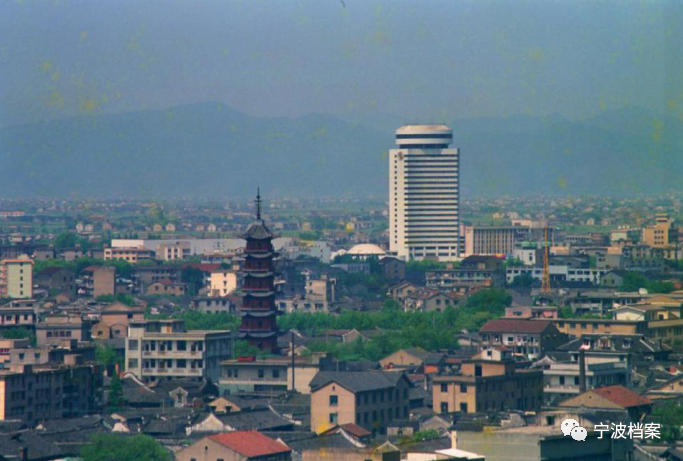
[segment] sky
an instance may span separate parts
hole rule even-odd
[[[332,114],[361,121],[387,115],[409,121],[508,116],[515,114],[557,114],[579,120],[607,110],[636,105],[683,118],[683,1],[591,0],[247,0],[110,0],[5,0],[0,3],[0,126],[92,113],[116,113],[216,100],[251,115],[296,117],[313,113]]]

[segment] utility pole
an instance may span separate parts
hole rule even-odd
[[[292,376],[292,383],[291,381],[292,391],[294,392],[296,388],[295,387],[295,351],[294,334],[294,330],[289,333],[291,334],[290,345],[291,360]]]

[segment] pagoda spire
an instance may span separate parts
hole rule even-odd
[[[255,201],[257,209],[256,210],[256,216],[257,220],[261,220],[261,212],[262,200],[260,194],[260,187],[258,187],[257,190],[257,196]]]

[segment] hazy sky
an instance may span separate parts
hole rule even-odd
[[[5,0],[0,3],[0,126],[81,113],[117,112],[212,100],[221,101],[251,115],[294,116],[315,112],[363,118],[386,114],[410,120],[557,113],[576,119],[628,105],[642,106],[679,116],[683,115],[683,1],[487,0],[385,0],[313,0],[185,1],[171,0]]]

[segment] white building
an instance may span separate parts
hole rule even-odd
[[[233,335],[230,331],[224,330],[201,331],[197,330],[186,331],[183,320],[147,320],[130,322],[128,332],[125,351],[126,359],[125,367],[127,372],[131,373],[144,382],[148,382],[166,378],[207,379],[217,382],[220,375],[220,362],[229,359],[232,354]]]
[[[449,148],[452,138],[452,130],[444,125],[407,125],[396,130],[396,142],[399,148],[390,150],[390,224],[390,251],[405,260],[421,260],[427,258],[449,261],[458,260],[459,234],[459,149]]]

